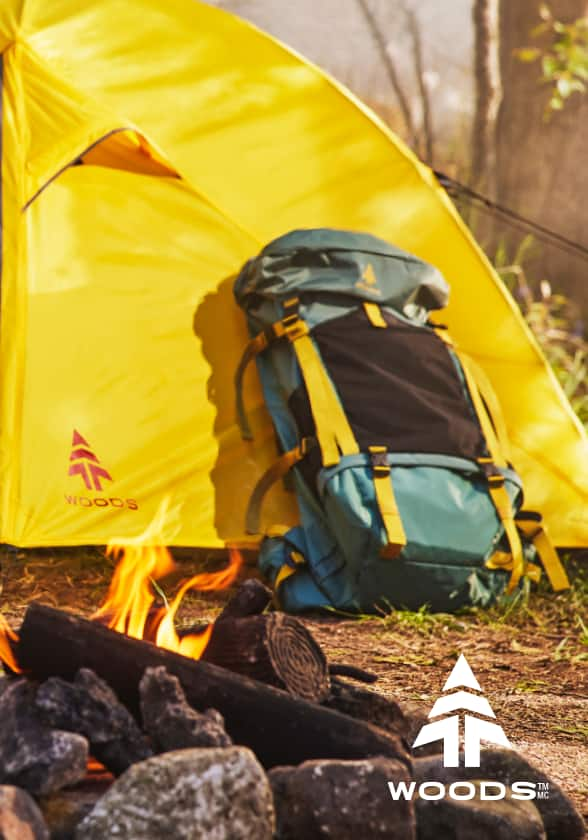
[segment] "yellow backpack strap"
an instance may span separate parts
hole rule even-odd
[[[316,435],[321,451],[323,466],[332,466],[339,462],[339,453],[345,455],[358,454],[359,448],[340,402],[309,332],[307,324],[298,315],[298,298],[293,297],[283,303],[285,317],[260,334],[248,344],[239,365],[235,379],[237,390],[237,415],[242,434],[247,439],[251,439],[251,433],[244,409],[242,390],[243,373],[249,361],[265,349],[270,341],[284,337],[291,342],[305,383],[316,431]]]
[[[510,463],[512,458],[510,442],[504,417],[497,395],[488,377],[480,365],[468,355],[455,351],[463,366],[468,368],[466,374],[470,376],[481,396],[491,420],[492,425],[500,452],[506,463]]]
[[[280,568],[274,582],[274,588],[276,592],[278,596],[278,589],[282,583],[297,572],[302,566],[306,564],[306,560],[301,553],[293,549],[290,553],[290,562],[285,562]]]
[[[496,468],[506,468],[509,463],[509,443],[503,418],[498,406],[498,401],[488,380],[479,367],[466,355],[457,351],[453,342],[445,330],[433,324],[437,334],[454,352],[461,363],[467,387],[491,457],[478,458],[478,462],[485,472],[490,496],[503,526],[510,550],[510,563],[506,564],[498,553],[491,557],[487,563],[488,568],[510,568],[511,576],[506,592],[511,592],[515,589],[524,573],[526,568],[520,536],[515,523],[514,512],[505,484],[504,477]],[[493,407],[496,416],[491,417],[488,411]]]
[[[525,537],[533,543],[539,557],[554,591],[559,591],[570,588],[569,579],[550,538],[540,515],[534,512],[522,511],[517,515],[516,522],[518,527]]]
[[[488,569],[502,569],[506,571],[511,571],[513,564],[512,554],[503,551],[497,550],[489,557],[485,564]],[[539,582],[541,578],[541,570],[539,566],[529,563],[525,563],[524,575],[535,583]]]
[[[322,458],[322,466],[333,466],[339,462],[339,452],[343,455],[359,454],[359,448],[333,385],[324,367],[322,360],[314,343],[309,334],[308,325],[298,316],[298,298],[293,298],[283,303],[286,316],[279,324],[273,325],[277,335],[282,331],[292,344],[305,383]]]
[[[392,558],[398,555],[406,545],[406,537],[403,525],[394,494],[392,481],[391,468],[387,460],[387,450],[385,446],[369,446],[368,450],[370,455],[376,498],[387,536],[388,544],[383,553],[385,557]]]
[[[512,560],[511,569],[511,577],[507,589],[508,594],[514,590],[525,572],[525,562],[522,545],[515,521],[513,507],[505,485],[504,477],[498,472],[493,471],[494,466],[492,458],[481,458],[477,460],[483,468],[490,468],[486,473],[489,493],[505,532],[508,543]]]
[[[374,327],[381,328],[387,328],[389,325],[385,320],[379,305],[376,303],[364,301],[363,306],[365,312],[370,322]]]
[[[496,510],[504,528],[505,534],[509,544],[512,561],[511,577],[506,592],[512,592],[518,584],[525,570],[525,563],[521,541],[514,519],[514,512],[510,498],[506,489],[504,477],[495,467],[505,468],[509,465],[497,435],[486,405],[481,395],[467,358],[460,357],[468,389],[486,441],[490,457],[479,458],[478,462],[484,469],[488,484],[488,489]]]
[[[299,445],[285,453],[267,469],[258,481],[249,500],[246,515],[246,533],[251,534],[260,534],[261,507],[264,498],[269,489],[279,480],[285,476],[293,466],[303,459],[316,443],[315,438],[303,438]]]

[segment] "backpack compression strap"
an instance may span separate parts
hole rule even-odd
[[[519,512],[512,521],[512,507],[501,475],[492,472],[492,465],[499,467],[509,466],[506,454],[509,450],[508,438],[504,421],[498,400],[484,373],[469,357],[461,354],[460,359],[469,388],[491,456],[490,459],[477,459],[482,466],[489,469],[487,476],[491,496],[504,525],[513,558],[509,592],[515,588],[521,575],[517,569],[511,536],[514,530],[518,544],[520,545],[519,531],[533,543],[554,591],[559,591],[570,587],[569,580],[543,524],[540,514]],[[526,574],[527,565],[524,560],[521,547],[522,574]],[[497,563],[495,558],[490,558],[488,565],[506,567],[501,563]],[[507,519],[503,518],[503,513],[507,513]]]
[[[486,476],[490,496],[503,527],[509,545],[512,562],[510,566],[511,576],[507,589],[509,593],[515,589],[524,573],[526,565],[519,533],[515,524],[514,511],[507,491],[504,478],[497,468],[506,468],[508,464],[505,449],[508,445],[505,425],[503,421],[497,424],[496,430],[487,408],[488,400],[497,407],[497,399],[489,396],[491,389],[485,387],[488,383],[485,379],[480,387],[474,373],[474,366],[466,355],[457,351],[451,339],[439,325],[433,325],[436,333],[455,354],[460,361],[467,387],[486,442],[490,456],[477,459]],[[484,387],[485,395],[483,399],[480,388]]]
[[[467,359],[463,356],[459,356],[461,362],[469,392],[484,435],[490,456],[478,458],[478,462],[485,471],[488,484],[488,490],[503,526],[509,544],[512,561],[511,577],[507,589],[508,593],[514,591],[525,571],[525,561],[521,542],[514,518],[514,512],[510,498],[506,489],[504,476],[496,468],[508,468],[508,463],[503,453],[491,419]]]
[[[387,558],[392,558],[398,555],[405,546],[407,541],[403,525],[394,494],[391,476],[391,468],[387,460],[387,450],[385,446],[369,446],[368,450],[370,455],[376,497],[386,532],[388,543],[382,555]]]
[[[263,499],[270,488],[288,473],[290,469],[303,459],[306,455],[317,443],[314,438],[303,438],[299,445],[285,453],[265,471],[256,484],[249,501],[246,513],[246,533],[255,534],[260,534],[261,508]]]
[[[286,337],[292,344],[306,388],[316,431],[316,435],[321,451],[323,466],[332,466],[338,463],[340,455],[359,454],[359,448],[334,388],[326,372],[319,354],[309,333],[308,324],[298,316],[298,298],[292,298],[284,302],[285,317],[251,340],[246,347],[235,377],[235,385],[237,393],[237,417],[244,439],[252,439],[251,432],[244,409],[242,384],[244,372],[248,363],[267,347],[271,341]]]
[[[528,511],[520,511],[516,518],[517,526],[522,532],[533,544],[544,568],[554,591],[559,591],[570,588],[570,583],[568,577],[548,534],[545,526],[539,513]]]

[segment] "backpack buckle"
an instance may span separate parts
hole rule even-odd
[[[287,316],[280,322],[283,329],[283,333],[290,341],[294,341],[308,334],[309,330],[306,322],[300,319],[297,313]]]
[[[490,488],[495,489],[502,487],[505,483],[505,479],[502,473],[496,467],[491,457],[481,457],[477,459],[478,466],[479,465],[484,473],[487,482]]]
[[[301,439],[299,446],[299,451],[301,459],[307,455],[317,444],[316,438],[309,436]]]
[[[368,449],[372,469],[375,475],[382,476],[390,474],[391,470],[390,466],[387,461],[387,448],[384,446],[369,446]]]
[[[272,329],[275,337],[278,338],[285,336],[292,342],[308,334],[309,332],[308,326],[304,320],[300,318],[298,311],[299,301],[299,297],[293,297],[284,301],[282,305],[284,313],[284,317],[279,321],[272,325]]]

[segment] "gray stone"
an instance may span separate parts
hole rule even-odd
[[[242,747],[192,749],[169,752],[134,765],[118,779],[81,824],[76,834],[77,840],[101,840],[112,837],[122,840],[161,840],[166,837],[175,840],[271,840],[274,826],[272,795],[266,775],[251,751]]]
[[[480,782],[476,782],[476,793],[473,799],[456,800],[447,796],[437,800],[416,799],[416,811],[418,834],[418,840],[515,840],[545,840],[546,836],[542,819],[536,807],[531,801],[515,800],[510,798],[511,792],[509,787],[505,800],[480,800]],[[466,790],[456,789],[459,796],[468,795]],[[496,791],[490,788],[489,792],[495,795]]]
[[[13,784],[23,788],[35,796],[45,794],[75,783],[85,776],[88,756],[88,743],[85,738],[77,734],[47,728],[40,719],[35,704],[36,686],[24,679],[13,680],[11,685],[3,690],[0,701],[0,783]]]
[[[49,833],[40,811],[32,797],[25,791],[17,787],[11,786],[0,786],[0,837],[4,840],[49,840]]]
[[[36,698],[36,705],[42,720],[49,726],[83,735],[89,740],[92,754],[115,775],[119,775],[133,763],[144,760],[153,754],[146,739],[140,730],[134,718],[109,686],[90,669],[79,669],[72,684],[58,677],[50,678],[40,686]]]
[[[422,780],[435,780],[448,784],[460,780],[485,779],[501,781],[508,786],[517,781],[547,784],[547,798],[536,798],[534,802],[542,818],[548,840],[580,840],[586,836],[582,818],[570,800],[556,783],[532,765],[514,750],[502,749],[487,749],[482,751],[480,768],[444,768],[442,756],[417,759],[413,761],[414,775],[418,785]],[[461,753],[460,762],[464,760]]]
[[[141,707],[144,729],[150,737],[154,750],[158,753],[192,747],[228,747],[233,743],[225,730],[223,717],[217,710],[209,709],[202,714],[193,709],[188,703],[180,683],[176,677],[169,674],[163,666],[146,668],[139,687]]]
[[[11,685],[12,685],[20,679],[22,679],[18,677],[8,676],[2,676],[0,679],[0,700],[4,692],[9,689]]]
[[[359,840],[364,837],[373,840],[414,840],[416,833],[413,803],[409,800],[393,801],[388,789],[388,781],[410,783],[410,774],[403,764],[393,759],[379,757],[371,759],[350,761],[328,760],[308,761],[297,767],[278,767],[270,771],[269,776],[273,788],[276,813],[278,840],[318,840],[323,837],[341,840]]]

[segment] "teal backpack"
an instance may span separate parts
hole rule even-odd
[[[251,336],[236,374],[237,410],[243,438],[252,438],[243,402],[242,382],[247,363],[255,359],[281,454],[258,482],[248,505],[246,531],[263,535],[259,557],[260,570],[274,586],[279,606],[292,612],[328,607],[355,613],[428,605],[432,610],[452,611],[468,605],[490,605],[503,591],[513,592],[524,576],[539,579],[539,556],[555,589],[569,585],[538,514],[523,511],[522,481],[510,463],[508,440],[498,401],[480,367],[453,346],[446,329],[430,320],[430,313],[446,305],[449,289],[437,269],[371,235],[326,229],[294,231],[270,243],[241,269],[233,290],[246,315]],[[264,495],[279,479],[287,479],[297,498],[301,524],[291,529],[261,529],[261,506]]]

